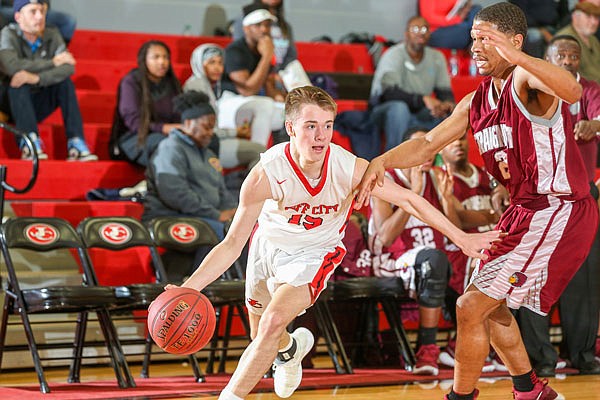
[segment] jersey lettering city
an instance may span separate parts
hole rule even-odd
[[[312,248],[335,247],[340,246],[347,220],[351,212],[352,198],[352,178],[357,157],[338,146],[331,144],[325,156],[323,168],[319,179],[309,181],[291,156],[289,144],[283,143],[272,148],[261,156],[261,163],[270,183],[273,199],[266,201],[259,219],[258,228],[263,235],[285,252],[305,251]],[[292,241],[287,233],[293,235]]]

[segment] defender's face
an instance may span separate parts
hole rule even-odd
[[[303,105],[294,121],[286,120],[285,124],[287,132],[290,137],[293,144],[300,157],[309,162],[318,162],[323,161],[327,150],[331,141],[333,133],[334,113],[331,111],[325,110],[314,104]]]
[[[484,36],[475,31],[480,27],[492,28],[497,29],[496,25],[486,21],[475,20],[471,31],[472,45],[471,49],[472,57],[475,61],[480,75],[486,76],[490,75],[496,77],[501,77],[505,71],[510,65],[498,52],[495,46],[483,43]],[[504,34],[507,38],[512,39],[512,35]]]

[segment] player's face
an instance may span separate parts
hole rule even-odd
[[[165,77],[168,71],[170,63],[169,56],[167,50],[163,46],[159,45],[151,45],[148,49],[146,56],[146,67],[150,76],[148,77],[154,81],[158,81]]]
[[[295,149],[304,160],[312,162],[318,162],[323,160],[332,138],[333,132],[334,112],[325,110],[318,106],[313,104],[307,104],[302,106],[296,119],[292,121],[285,121],[286,129],[291,138],[294,145]]]
[[[467,136],[463,135],[461,138],[454,141],[447,145],[442,151],[442,156],[445,162],[452,165],[465,161],[467,159],[468,151],[468,143]]]
[[[21,30],[25,33],[38,36],[41,35],[45,28],[45,22],[46,14],[44,5],[40,4],[29,4],[21,8],[19,12],[15,13],[15,19]]]
[[[579,68],[580,60],[580,54],[581,52],[579,46],[574,42],[570,40],[558,40],[548,49],[546,59],[553,64],[558,66],[570,72],[575,76]]]
[[[484,36],[474,32],[480,27],[490,27],[494,29],[498,29],[496,25],[485,21],[475,20],[471,31],[472,45],[471,49],[472,57],[475,61],[480,75],[488,76],[503,77],[505,70],[511,66],[498,52],[495,46],[483,43]],[[512,38],[511,35],[503,34],[508,38]]]
[[[185,120],[184,126],[185,132],[199,148],[204,148],[208,146],[212,138],[216,121],[216,116],[213,114],[209,114],[198,118],[189,120]]]
[[[219,55],[212,57],[205,61],[203,65],[206,76],[210,82],[216,82],[220,80],[224,71],[223,57]]]

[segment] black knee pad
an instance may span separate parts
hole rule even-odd
[[[445,299],[446,290],[451,273],[451,266],[444,252],[437,249],[424,249],[418,253],[415,265],[415,271],[417,286],[418,301],[421,306],[432,308],[441,307]]]

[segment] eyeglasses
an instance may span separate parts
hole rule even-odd
[[[408,31],[414,34],[423,34],[423,35],[429,32],[429,27],[425,26],[412,26],[408,28]]]

